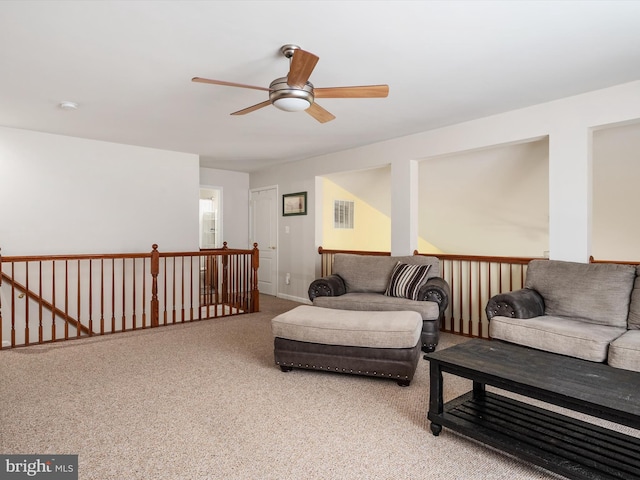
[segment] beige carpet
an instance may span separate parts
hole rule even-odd
[[[274,365],[270,318],[297,305],[293,302],[262,296],[260,313],[81,340],[0,352],[0,452],[6,454],[79,454],[79,479],[135,479],[146,480],[211,479],[502,479],[509,480],[558,478],[444,429],[439,437],[432,436],[426,418],[428,402],[428,361],[421,360],[412,385],[405,389],[388,380],[300,370],[283,373]],[[446,401],[470,389],[469,381],[446,375],[445,382]],[[444,348],[465,339],[445,334],[438,348]]]

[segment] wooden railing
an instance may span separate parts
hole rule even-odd
[[[159,252],[156,244],[150,253],[0,257],[0,348],[23,346],[133,330],[259,311],[258,272],[258,252],[257,243],[252,250],[230,249],[225,243],[224,248],[194,252]]]
[[[449,304],[441,323],[441,331],[472,337],[489,338],[488,323],[484,309],[489,299],[496,294],[523,288],[527,265],[533,257],[502,257],[442,254],[422,254],[415,251],[414,255],[436,256],[440,261],[440,276],[448,282],[451,290]],[[321,276],[331,275],[334,255],[338,253],[346,253],[370,255],[390,255],[390,252],[376,252],[337,250],[327,250],[319,247],[318,252],[321,256]]]
[[[450,302],[441,325],[441,331],[472,337],[489,338],[489,326],[485,311],[486,304],[493,295],[523,288],[528,263],[534,258],[528,257],[503,257],[439,254],[421,254],[413,252],[417,255],[427,255],[439,257],[440,263],[440,274],[449,284],[451,291]]]

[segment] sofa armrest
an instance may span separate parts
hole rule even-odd
[[[310,285],[308,291],[308,296],[311,301],[318,296],[339,296],[346,293],[346,287],[344,281],[340,276],[334,274],[329,276],[320,278],[313,281]]]
[[[450,288],[447,282],[442,277],[432,277],[427,280],[425,285],[421,288],[418,294],[418,300],[425,301],[432,301],[438,303],[440,315],[448,308],[450,293]]]
[[[495,316],[504,316],[514,318],[531,318],[544,315],[545,306],[543,298],[537,291],[527,288],[493,296],[488,302],[485,311],[489,320]]]

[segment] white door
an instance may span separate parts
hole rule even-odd
[[[258,243],[259,255],[258,286],[260,293],[271,295],[277,295],[277,222],[278,218],[277,187],[269,187],[269,188],[251,191],[250,200],[251,224],[251,247],[254,243]]]

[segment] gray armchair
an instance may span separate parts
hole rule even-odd
[[[309,298],[315,306],[346,310],[375,311],[401,311],[406,310],[419,312],[423,319],[422,342],[422,350],[426,352],[433,351],[439,340],[440,321],[449,303],[450,289],[448,283],[439,276],[439,261],[437,257],[419,256],[407,256],[399,257],[344,254],[334,255],[333,274],[315,280],[310,284],[308,292]],[[414,265],[430,265],[426,282],[419,290],[415,299],[389,296],[385,294],[392,272],[398,262]]]

